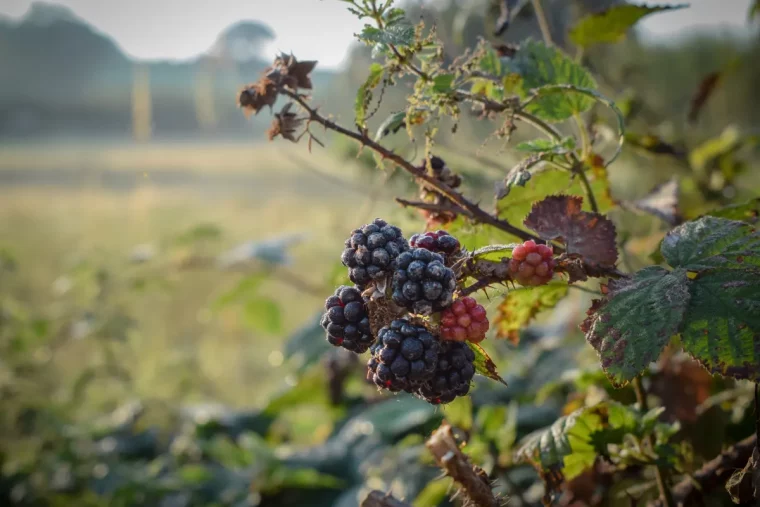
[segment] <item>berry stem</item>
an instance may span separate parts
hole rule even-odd
[[[524,240],[534,239],[540,241],[537,237],[513,225],[509,222],[485,211],[478,205],[468,199],[444,183],[420,170],[411,163],[399,155],[385,148],[364,133],[351,131],[320,115],[317,110],[311,107],[301,95],[280,85],[276,88],[279,93],[289,97],[300,105],[309,115],[309,120],[318,123],[328,130],[332,130],[357,141],[381,155],[384,159],[388,159],[417,178],[425,182],[460,207],[473,220],[490,225]]]

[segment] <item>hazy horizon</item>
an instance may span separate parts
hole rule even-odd
[[[67,7],[98,30],[112,38],[127,55],[133,58],[147,60],[169,60],[193,58],[208,51],[222,31],[238,21],[258,21],[271,27],[276,35],[275,40],[266,46],[265,55],[270,56],[280,51],[292,52],[304,59],[317,59],[321,68],[340,68],[356,33],[364,24],[348,12],[345,3],[337,0],[223,0],[211,3],[194,0],[129,0],[59,0],[38,3],[48,3]],[[649,17],[639,25],[651,40],[660,41],[682,37],[696,30],[744,32],[750,33],[746,18],[751,0],[692,0],[690,8]],[[35,2],[31,0],[4,0],[0,6],[0,14],[20,19]]]

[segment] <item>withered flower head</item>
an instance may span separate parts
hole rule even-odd
[[[257,114],[265,106],[272,107],[277,98],[277,91],[275,83],[266,77],[262,77],[259,81],[245,87],[241,92],[239,96],[238,103],[239,107],[243,109],[248,116],[250,113]]]
[[[275,59],[273,67],[269,75],[276,73],[279,78],[281,84],[295,90],[298,88],[308,89],[312,89],[312,83],[309,75],[315,68],[317,61],[308,61],[298,62],[294,56],[282,53]]]
[[[289,102],[281,109],[279,113],[275,113],[271,126],[267,133],[270,141],[279,135],[280,135],[284,138],[293,142],[297,142],[298,140],[294,135],[303,122],[303,118],[297,118],[297,114],[289,111],[293,104],[294,103]]]

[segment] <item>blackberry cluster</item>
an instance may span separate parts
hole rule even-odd
[[[423,248],[438,253],[446,255],[450,255],[458,251],[461,246],[458,240],[447,232],[443,230],[432,232],[428,232],[421,234],[416,234],[411,237],[409,243],[412,248]]]
[[[402,390],[411,392],[417,388],[424,382],[432,378],[438,364],[440,341],[422,326],[416,326],[407,320],[403,319],[396,319],[388,326],[382,328],[378,333],[379,342],[372,346],[372,356],[368,363],[368,379],[372,380],[377,386],[396,392]]]
[[[524,286],[539,286],[547,283],[552,279],[555,265],[552,248],[546,245],[538,245],[533,240],[529,240],[518,246],[512,251],[512,257],[509,263],[509,271],[514,280]]]
[[[470,297],[464,297],[457,300],[448,308],[441,313],[441,337],[445,340],[462,342],[467,341],[478,343],[485,339],[486,333],[490,326],[485,308],[477,303],[476,300]]]
[[[351,237],[345,241],[345,248],[341,257],[342,263],[349,268],[349,279],[360,288],[365,288],[371,281],[382,279],[393,272],[396,258],[403,252],[407,251],[409,247],[400,229],[378,218],[371,223],[353,231]]]
[[[458,396],[463,396],[468,394],[475,371],[474,362],[474,352],[463,342],[442,342],[438,356],[437,366],[432,378],[423,384],[417,391],[418,396],[428,402],[435,405],[448,403],[452,401]]]
[[[451,304],[456,284],[456,278],[454,272],[444,265],[444,259],[441,255],[422,248],[414,248],[399,255],[396,261],[396,270],[392,279],[393,300],[399,305],[419,314],[427,315],[444,309]]]
[[[370,329],[369,315],[361,294],[355,287],[340,286],[325,302],[325,312],[320,323],[327,333],[327,341],[334,346],[339,346],[356,353],[363,353],[375,342]]]

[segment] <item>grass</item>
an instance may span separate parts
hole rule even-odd
[[[340,176],[327,156],[285,150],[292,146],[282,143],[262,148],[229,145],[204,147],[152,146],[141,149],[118,147],[58,147],[37,156],[27,148],[17,148],[1,163],[4,168],[47,171],[60,167],[74,168],[84,159],[97,168],[93,175],[115,170],[147,175],[129,189],[104,189],[97,177],[65,186],[36,183],[6,186],[0,192],[0,247],[17,261],[17,270],[2,274],[0,298],[48,320],[53,334],[63,337],[39,356],[57,385],[58,399],[84,399],[81,415],[89,416],[131,397],[163,403],[212,401],[239,407],[259,405],[284,377],[278,352],[288,334],[311,319],[332,289],[327,278],[336,264],[346,232],[378,215],[409,216],[404,210],[380,206],[355,189],[334,184],[328,175],[361,179],[353,166],[342,164]],[[308,233],[304,242],[294,247],[292,265],[285,267],[293,277],[316,290],[310,293],[273,277],[258,290],[280,306],[282,326],[268,333],[248,327],[240,307],[214,309],[216,300],[247,275],[238,271],[225,271],[212,267],[189,267],[188,261],[199,256],[215,256],[242,242],[268,239],[290,233]],[[88,315],[111,316],[124,314],[135,321],[120,341],[120,329],[111,329],[102,336],[75,339],[70,331]],[[151,180],[152,171],[174,170],[184,175],[183,165],[209,176],[202,184],[158,185]],[[187,242],[178,239],[198,226],[220,230],[219,236]],[[130,263],[130,255],[138,245],[150,245],[157,255],[143,264]],[[123,369],[128,380],[115,380],[108,375],[93,382],[82,381],[94,370]],[[377,183],[365,183],[375,193],[393,191]],[[232,173],[245,176],[232,185],[223,182]],[[97,280],[106,273],[105,291]]]

